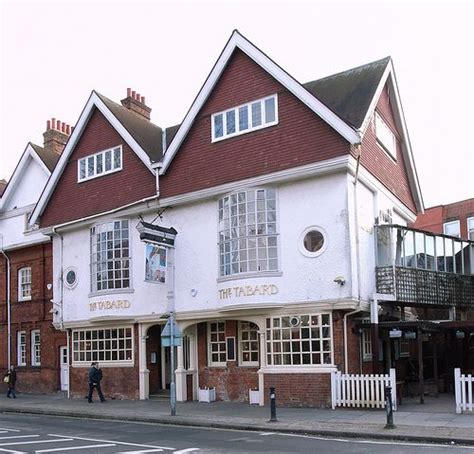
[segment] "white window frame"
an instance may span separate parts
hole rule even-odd
[[[377,111],[375,112],[374,121],[376,138],[377,142],[384,151],[388,154],[390,158],[396,161],[396,137],[390,127],[385,121]]]
[[[18,270],[18,301],[30,301],[32,298],[31,294],[32,292],[32,271],[31,267],[24,267]],[[29,294],[25,294],[24,290],[29,288]],[[29,280],[26,279],[29,277]]]
[[[266,339],[267,349],[266,364],[275,369],[280,368],[284,369],[291,368],[307,368],[322,369],[330,367],[334,365],[334,347],[333,332],[332,313],[324,312],[319,313],[309,313],[294,315],[285,315],[271,316],[266,318]],[[297,317],[301,320],[301,324],[297,327],[300,331],[300,337],[294,339],[291,326],[283,326],[283,319],[287,318],[291,319]],[[319,328],[319,337],[312,338],[311,328]],[[309,328],[309,338],[303,338],[301,329]],[[299,342],[300,346],[300,351],[293,351],[293,342]],[[317,326],[312,325],[312,317],[318,317],[319,322]],[[323,328],[329,328],[329,337],[323,337]],[[303,351],[303,342],[309,342],[310,349]],[[313,350],[312,342],[319,342],[319,350]],[[302,355],[308,354],[310,359],[310,363],[304,363],[304,358]],[[313,362],[313,355],[319,355],[320,362]],[[284,355],[290,355],[290,363],[285,362]],[[322,324],[323,317],[328,317],[328,324]],[[305,317],[309,317],[308,325],[303,325]],[[300,363],[294,362],[294,358],[300,355]],[[282,331],[287,331],[290,337],[285,337]],[[329,349],[324,348],[325,342],[329,342]],[[290,344],[287,351],[283,344]],[[274,335],[275,331],[279,332],[278,336]],[[280,322],[275,323],[276,319]],[[325,362],[326,357],[329,361]],[[276,346],[280,343],[280,347]]]
[[[208,323],[207,329],[208,335],[208,363],[209,367],[227,367],[227,351],[226,328],[226,321],[213,321]],[[225,360],[223,361],[213,361],[213,353],[219,356],[224,354]],[[212,345],[218,345],[218,349],[214,352],[212,350]],[[212,331],[211,327],[216,324],[217,331]],[[223,334],[224,336],[223,340],[219,339],[219,334]],[[217,340],[213,340],[213,334],[217,334]],[[223,330],[219,329],[219,324],[223,324]]]
[[[468,217],[466,223],[467,221],[467,238],[472,241],[474,241],[474,217]]]
[[[260,353],[259,330],[259,326],[252,322],[239,321],[238,327],[239,337],[239,342],[238,347],[239,353],[239,366],[250,366],[252,367],[259,366]],[[251,359],[252,353],[257,353],[257,360],[250,360],[246,361],[243,358],[245,352],[248,352]],[[257,335],[255,339],[250,339],[250,333],[255,331]],[[248,339],[243,339],[243,333],[249,333]],[[257,349],[252,349],[251,344],[255,342],[257,345]],[[248,344],[249,349],[244,349],[244,345]],[[255,325],[256,329],[254,329],[252,325]]]
[[[26,366],[26,331],[18,331],[17,334],[17,366]]]
[[[100,294],[114,292],[127,291],[132,288],[132,248],[130,222],[126,219],[114,219],[104,223],[96,224],[92,226],[89,233],[90,239],[90,286],[91,294]],[[120,253],[120,257],[109,258],[108,238],[104,241],[107,245],[106,250],[100,252],[105,254],[105,258],[97,259],[98,250],[97,245],[97,235],[106,234],[112,231],[112,241],[114,241],[115,225],[116,222],[120,223],[120,240],[128,240],[128,248],[122,246],[118,249],[113,247],[111,252],[115,255],[118,250]],[[99,279],[102,284],[106,283],[108,287],[99,289],[99,282],[98,277],[101,272],[106,272],[107,279]],[[128,238],[123,238],[122,232],[126,230],[123,227],[123,222],[127,223]],[[121,273],[121,277],[117,278],[115,274],[119,269]],[[121,283],[120,288],[114,285],[118,279]],[[123,253],[124,249],[128,249],[128,256]],[[128,261],[128,267],[124,266],[123,261]],[[112,280],[114,284],[113,288],[108,285]],[[109,262],[112,262],[112,270],[109,269]],[[112,271],[112,278],[109,278],[109,271]],[[109,225],[112,225],[112,230],[109,229]],[[103,267],[106,266],[106,269],[98,269]],[[121,265],[117,269],[116,265]],[[103,243],[102,238],[100,243]],[[128,280],[128,285],[125,284]]]
[[[453,220],[455,221],[451,221],[445,222],[443,224],[443,232],[446,236],[447,235],[459,238],[461,237],[461,231],[460,220]],[[457,234],[459,235],[452,235],[451,233],[447,233],[447,231],[446,231],[449,226],[453,226],[456,225],[459,233]]]
[[[78,183],[81,183],[102,176],[120,171],[123,169],[123,156],[122,145],[119,145],[87,156],[77,160],[77,179]],[[107,152],[111,152],[111,170],[105,170],[105,156]],[[120,164],[118,167],[114,167],[114,152],[119,149],[120,159]],[[89,176],[88,173],[88,159],[92,158],[94,165],[93,169],[93,174]],[[102,162],[102,170],[99,174],[97,171],[97,165],[99,158]],[[81,178],[81,167],[84,162],[85,169],[85,177]]]
[[[72,365],[81,366],[90,366],[91,361],[97,361],[104,365],[129,366],[134,366],[134,331],[133,326],[127,325],[122,325],[118,326],[91,329],[77,329],[72,331]],[[120,352],[123,352],[123,358],[120,359]],[[115,330],[117,336],[111,337]],[[123,330],[123,335],[121,336],[120,330]],[[110,334],[106,338],[106,332]],[[129,329],[129,335],[126,334]],[[123,340],[123,344],[119,343]]]
[[[41,334],[39,329],[36,329],[31,331],[31,365],[34,366],[41,366]]]
[[[219,274],[219,279],[224,279],[254,275],[279,273],[280,262],[279,251],[279,224],[277,196],[276,188],[264,188],[252,188],[229,194],[218,201],[218,220]],[[264,193],[263,199],[258,199],[260,191]],[[259,202],[263,203],[263,211],[259,210]],[[268,207],[272,200],[274,204],[274,209]],[[265,217],[263,221],[258,219],[261,214]],[[240,212],[240,205],[244,205],[244,211]],[[269,191],[273,193],[273,198],[269,195]],[[249,210],[249,204],[254,206]]]
[[[371,333],[370,329],[362,329],[362,338],[361,336],[362,349],[363,361],[370,361],[373,359],[372,346]]]
[[[211,139],[212,143],[258,130],[278,124],[278,98],[277,93],[263,98],[254,100],[250,102],[222,111],[212,114],[211,119]],[[275,117],[274,121],[265,122],[266,114],[265,101],[270,99],[274,99]],[[252,105],[257,103],[260,103],[261,119],[261,124],[259,125],[253,126],[252,121]],[[248,122],[248,128],[240,130],[240,120],[239,116],[240,109],[245,107],[247,108]],[[226,132],[227,128],[227,122],[226,118],[228,113],[234,111],[235,125],[235,132],[227,134]],[[220,138],[215,136],[215,118],[220,115],[222,115],[223,129],[223,134]]]

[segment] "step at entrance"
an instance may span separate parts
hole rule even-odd
[[[170,397],[170,391],[168,390],[162,390],[162,391],[155,393],[149,395],[149,399],[152,400],[169,401]]]

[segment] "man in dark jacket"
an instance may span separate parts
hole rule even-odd
[[[105,402],[104,396],[102,392],[100,383],[102,379],[102,372],[97,362],[92,362],[91,366],[88,372],[89,391],[88,396],[88,402],[93,403],[92,396],[94,388],[96,388],[101,402]]]

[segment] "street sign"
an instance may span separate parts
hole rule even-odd
[[[171,346],[171,323],[173,323],[173,346],[181,346],[181,340],[182,334],[177,325],[174,319],[170,317],[162,331],[161,336],[161,345],[165,347]]]

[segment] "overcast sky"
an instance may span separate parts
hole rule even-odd
[[[180,123],[235,27],[301,83],[391,55],[393,59],[425,204],[429,206],[474,197],[473,90],[474,71],[473,67],[474,45],[473,8],[470,1],[383,1],[285,0],[147,1],[133,0],[111,1],[1,1],[1,65],[0,178],[9,178],[28,141],[42,145],[46,120],[54,117],[74,126],[93,88],[117,102],[125,96],[127,86],[143,94],[152,110],[152,121],[163,127]]]

